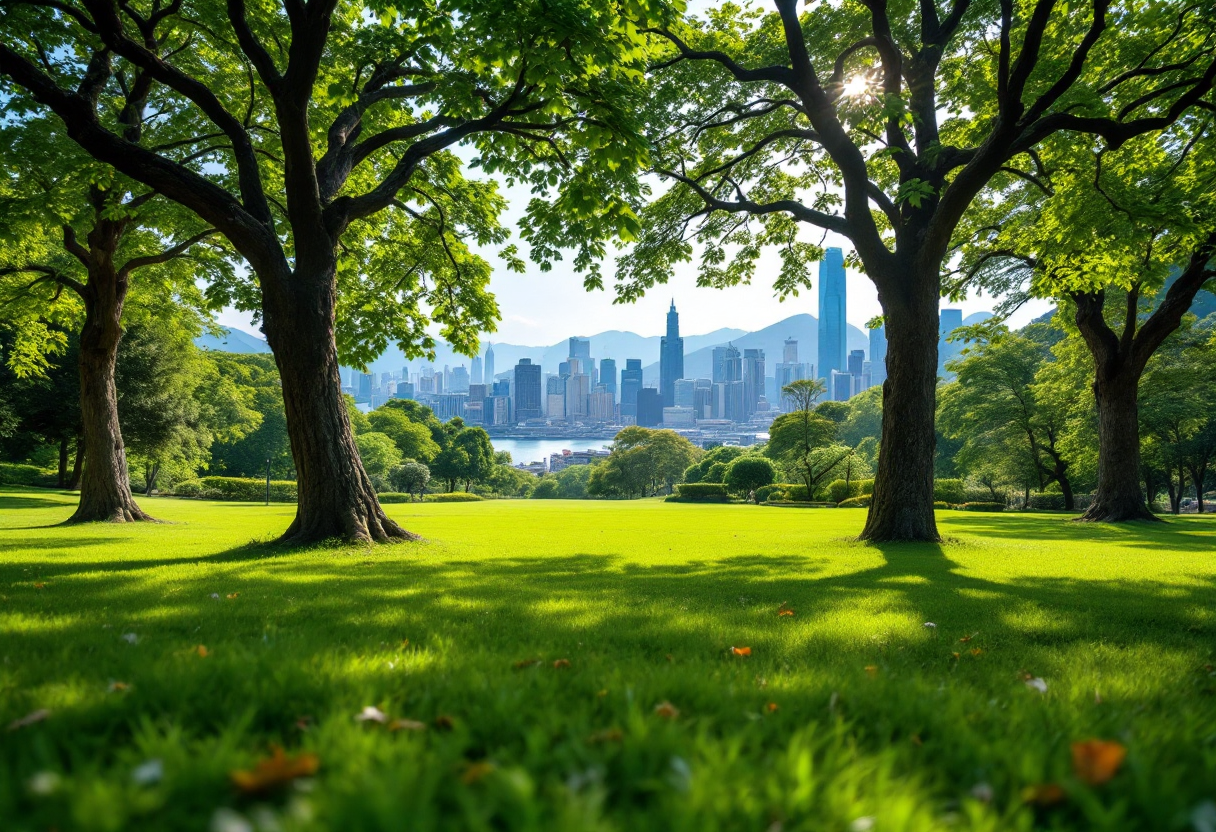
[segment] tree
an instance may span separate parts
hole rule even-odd
[[[239,477],[264,477],[269,466],[270,475],[278,479],[294,479],[295,475],[286,427],[286,418],[277,369],[270,355],[238,355],[220,352],[207,353],[208,363],[215,367],[219,384],[230,385],[239,390],[251,409],[259,415],[259,424],[243,435],[221,434],[212,446],[209,468],[215,473]]]
[[[389,480],[394,490],[411,495],[411,500],[416,495],[421,497],[430,481],[430,471],[423,463],[415,461],[407,461],[389,471]]]
[[[133,280],[150,301],[154,296],[167,311],[180,302],[201,306],[194,280],[222,275],[229,263],[198,245],[214,233],[202,221],[158,197],[155,191],[121,178],[80,151],[66,135],[58,119],[33,111],[33,102],[19,96],[5,103],[11,115],[0,129],[0,142],[9,150],[2,159],[8,185],[0,211],[0,231],[13,243],[0,247],[0,300],[10,320],[27,332],[27,351],[14,353],[18,375],[38,374],[64,343],[47,321],[79,331],[77,367],[84,460],[78,508],[67,522],[148,520],[130,492],[126,446],[119,419],[115,375],[128,297]],[[82,92],[101,106],[118,112],[117,127],[125,141],[137,146],[143,138],[145,114],[154,85],[146,72],[120,72],[121,83],[109,84],[109,76],[97,69],[82,81]],[[191,255],[188,268],[181,260]]]
[[[383,407],[368,414],[367,419],[372,430],[391,437],[404,458],[416,460],[425,463],[435,458],[440,449],[438,444],[433,440],[431,431],[426,425],[412,420],[402,409]]]
[[[815,405],[826,390],[824,383],[818,379],[796,381],[784,387],[782,392],[792,402],[795,409],[777,418],[769,428],[770,437],[765,449],[765,455],[796,472],[806,485],[809,498],[813,495],[816,485],[835,469],[853,450],[834,443],[837,427],[836,422],[821,415],[829,403]]]
[[[392,438],[383,433],[369,432],[356,435],[356,443],[362,463],[373,483],[378,486],[377,490],[383,490],[383,486],[387,481],[387,474],[402,462],[402,455]]]
[[[769,460],[761,456],[743,456],[733,461],[727,470],[724,482],[734,492],[754,495],[754,490],[773,483],[776,477],[774,466]]]
[[[1012,292],[1015,303],[1031,295],[1058,299],[1087,348],[1091,364],[1091,391],[1097,407],[1098,458],[1096,495],[1082,520],[1114,522],[1154,518],[1140,489],[1141,468],[1137,399],[1142,376],[1153,355],[1179,326],[1200,291],[1216,277],[1216,215],[1210,195],[1216,184],[1216,143],[1207,109],[1184,116],[1161,136],[1136,138],[1119,149],[1078,147],[1057,141],[1048,143],[1035,160],[1036,171],[993,199],[986,214],[975,219],[976,229],[958,269],[955,293],[974,283],[996,291]]]
[[[798,0],[774,0],[775,16],[742,4],[716,8],[708,17],[650,29],[670,50],[656,66],[647,112],[654,144],[653,168],[672,185],[652,201],[643,216],[644,235],[621,264],[619,292],[628,299],[667,279],[673,265],[700,250],[700,284],[719,287],[752,280],[762,248],[773,245],[781,258],[775,289],[784,298],[810,285],[809,263],[823,254],[819,244],[800,238],[802,227],[838,234],[852,243],[856,262],[878,289],[889,346],[875,495],[861,538],[869,540],[939,540],[933,513],[934,429],[938,315],[943,268],[958,223],[1001,169],[1031,159],[1037,145],[1059,132],[1114,147],[1170,125],[1210,91],[1216,76],[1216,61],[1207,46],[1214,21],[1191,6],[1111,0],[1064,4],[1051,0],[977,3],[964,0],[892,3],[882,0],[813,4],[800,14]]]
[[[65,333],[66,344],[56,363],[49,363],[36,375],[22,377],[12,370],[11,355],[20,348],[20,334],[0,326],[0,355],[6,359],[0,366],[0,395],[6,398],[8,434],[0,448],[8,459],[23,460],[31,458],[48,444],[55,446],[58,460],[58,487],[74,489],[78,486],[83,456],[80,440],[79,377],[77,367],[77,340]],[[74,451],[75,464],[71,463]]]
[[[1048,482],[1060,485],[1067,511],[1075,505],[1070,469],[1072,463],[1063,447],[1062,436],[1066,429],[1066,420],[1060,409],[1044,403],[1036,388],[1036,378],[1046,362],[1048,351],[1041,345],[1000,328],[977,340],[961,359],[950,362],[947,367],[957,377],[940,395],[939,419],[944,434],[962,443],[955,459],[964,470],[969,470],[980,460],[991,464],[993,452],[1007,451],[1015,454],[1008,467],[1016,471],[1025,460],[1036,469],[1040,491]]]
[[[145,13],[120,0],[49,0],[6,8],[0,72],[66,123],[67,132],[88,154],[188,209],[221,233],[250,265],[250,279],[217,290],[244,308],[256,308],[280,372],[299,490],[296,517],[282,539],[303,542],[332,538],[383,541],[412,537],[384,514],[358,456],[339,390],[339,352],[361,365],[393,339],[412,357],[433,352],[432,322],[449,342],[472,351],[479,330],[491,330],[498,311],[487,291],[488,265],[468,247],[505,241],[496,218],[504,203],[491,186],[466,181],[455,148],[464,145],[482,169],[535,189],[524,226],[532,258],[548,266],[562,248],[575,247],[574,265],[596,283],[606,238],[635,235],[638,225],[630,206],[642,187],[634,175],[646,152],[631,113],[648,50],[637,26],[664,19],[665,4],[640,0],[528,3],[446,0],[400,8],[377,0],[366,6],[323,0],[248,7],[242,0],[189,9],[172,2]],[[164,107],[194,124],[196,142],[150,147],[131,143],[89,93],[94,80],[108,77],[114,56],[164,88]],[[53,69],[40,62],[45,41],[64,56]]]

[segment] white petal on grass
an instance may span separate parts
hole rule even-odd
[[[133,633],[126,633],[122,635],[122,639],[128,643],[133,645],[138,643],[139,639],[138,635],[132,632]]]
[[[61,783],[60,775],[52,771],[41,771],[30,777],[26,784],[29,792],[34,795],[42,797],[51,795],[57,791]]]
[[[132,773],[132,780],[139,785],[152,785],[161,781],[164,775],[164,769],[163,762],[159,759],[151,759],[136,767]]]
[[[1025,682],[1026,686],[1037,691],[1042,694],[1046,694],[1048,687],[1046,682],[1044,679],[1037,677],[1033,677]]]
[[[356,721],[363,722],[371,721],[383,724],[387,721],[387,715],[379,709],[374,706],[367,706],[355,717]]]

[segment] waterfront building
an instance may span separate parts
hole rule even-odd
[[[434,402],[431,406],[438,420],[445,422],[457,416],[463,417],[468,397],[467,393],[443,393],[434,395]]]
[[[487,426],[504,426],[512,424],[511,417],[511,401],[508,395],[494,395],[486,398],[483,405],[483,417]]]
[[[637,397],[637,403],[636,424],[643,427],[656,427],[661,426],[663,415],[662,393],[656,388],[644,387],[639,390]]]
[[[604,385],[606,391],[612,395],[615,403],[618,393],[617,369],[615,360],[611,358],[603,358],[599,364],[599,372],[598,383]]]
[[[541,388],[541,369],[540,365],[532,363],[530,359],[522,358],[516,366],[514,372],[514,394],[515,404],[514,409],[516,418],[520,421],[531,419],[538,419],[542,417]]]
[[[742,362],[743,366],[744,401],[743,408],[745,418],[749,417],[756,411],[759,400],[765,396],[765,355],[762,349],[749,348],[744,350]]]
[[[699,386],[694,388],[693,406],[694,416],[697,420],[708,419],[712,418],[713,414],[713,396],[712,385],[708,385],[704,387]]]
[[[663,407],[663,413],[662,420],[664,428],[693,428],[696,424],[694,411],[692,407],[686,407],[675,406],[671,407]]]
[[[572,419],[588,416],[588,401],[590,394],[590,376],[584,372],[573,373],[566,379],[565,392],[565,415],[567,419]],[[573,359],[571,363],[575,364],[578,359]]]
[[[693,407],[694,392],[696,383],[696,379],[679,379],[675,381],[674,394],[674,407],[689,408]]]
[[[615,421],[615,400],[612,394],[605,389],[605,385],[601,384],[589,395],[588,408],[588,417],[591,422],[610,423]]]
[[[483,367],[483,362],[481,356],[474,356],[471,360],[469,373],[470,377],[470,384],[481,384],[485,382]]]
[[[622,419],[627,424],[637,424],[637,413],[638,396],[643,386],[643,372],[641,359],[627,359],[625,369],[621,371],[620,391],[621,413]]]
[[[818,355],[819,371],[825,379],[830,379],[832,371],[844,372],[846,368],[847,336],[846,312],[847,308],[846,279],[842,249],[833,247],[827,249],[819,268],[819,294]]]
[[[550,420],[559,421],[565,419],[565,395],[564,394],[547,394],[546,399],[546,409],[545,414]]]
[[[668,313],[666,334],[661,338],[660,353],[660,389],[663,405],[671,407],[674,403],[674,387],[675,381],[684,377],[684,355],[683,340],[679,334],[679,318],[673,299]]]

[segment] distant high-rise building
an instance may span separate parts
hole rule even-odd
[[[629,423],[637,424],[636,420],[638,415],[638,396],[643,384],[643,371],[640,359],[627,359],[625,369],[621,371],[620,390],[621,414],[623,420]]]
[[[882,385],[886,378],[886,364],[887,344],[884,325],[869,330],[869,339],[871,371],[871,380],[874,385]]]
[[[667,317],[667,326],[666,333],[661,340],[660,351],[660,390],[664,406],[672,406],[674,402],[674,384],[677,379],[684,378],[684,355],[683,340],[679,334],[679,319],[673,298]]]
[[[737,422],[747,421],[744,405],[744,384],[743,380],[713,383],[712,392],[712,417],[716,419],[724,419]]]
[[[540,365],[532,363],[530,359],[522,358],[516,366],[514,372],[515,379],[514,384],[515,418],[519,421],[542,418],[541,391],[541,369]]]
[[[938,365],[940,370],[944,369],[946,362],[959,356],[963,347],[962,343],[950,343],[947,339],[954,330],[962,326],[962,309],[947,308],[940,311],[939,324]]]
[[[853,350],[848,353],[847,368],[847,372],[856,376],[860,376],[863,372],[863,365],[866,360],[864,350]]]
[[[749,418],[756,411],[759,400],[765,396],[764,382],[765,378],[765,355],[762,349],[754,348],[744,349],[742,362],[743,366],[744,398],[744,415]]]
[[[484,361],[484,379],[486,384],[493,384],[495,380],[495,364],[494,353],[492,345],[488,345],[486,351]]]
[[[393,379],[392,372],[382,372],[380,376],[380,385],[382,389],[386,387]]]
[[[798,363],[798,340],[791,338],[787,338],[784,343],[783,354],[783,363],[788,364],[794,364]]]
[[[694,394],[696,383],[695,379],[679,379],[675,381],[674,400],[674,407],[685,408],[690,408],[693,406]]]
[[[840,372],[832,370],[829,381],[830,384],[829,391],[831,395],[831,400],[841,402],[849,400],[854,392],[855,377],[850,373],[846,372]]]
[[[468,395],[468,400],[465,407],[465,420],[475,424],[487,423],[485,411],[485,401],[490,393],[486,384],[469,384]]]
[[[615,421],[615,400],[612,394],[606,390],[602,384],[596,387],[591,393],[588,400],[588,417],[591,422],[609,423]]]
[[[415,387],[413,383],[407,381],[403,381],[398,383],[393,397],[399,399],[409,399],[411,400],[415,398]]]
[[[643,427],[657,427],[662,424],[663,412],[662,394],[658,389],[646,387],[639,390],[636,403],[637,411],[636,424]]]
[[[569,361],[564,361],[559,363],[558,375],[564,377],[570,375],[571,372],[570,363]]]
[[[470,385],[470,377],[468,369],[463,364],[451,370],[451,386],[450,391],[454,393],[468,392]]]
[[[590,361],[590,343],[589,339],[574,337],[569,338],[569,357],[583,360],[585,370]]]
[[[482,357],[478,356],[474,356],[471,360],[470,369],[470,384],[481,384],[485,383]]]
[[[694,416],[696,420],[709,419],[713,417],[713,397],[712,386],[698,387],[694,388],[693,406]]]
[[[606,391],[613,395],[614,403],[618,393],[617,369],[615,360],[611,358],[605,358],[600,361],[598,384],[604,385]]]
[[[732,344],[720,347],[715,347],[712,352],[713,365],[712,370],[712,383],[722,383],[734,381],[742,381],[743,375],[741,352]]]
[[[566,378],[565,395],[565,414],[568,419],[581,417],[585,417],[588,413],[588,402],[590,394],[590,377],[586,373],[579,372],[572,374]]]
[[[846,279],[842,249],[833,247],[827,249],[819,268],[819,295],[818,352],[819,374],[829,380],[831,371],[844,371],[846,366],[847,338],[846,314],[847,310]]]
[[[373,392],[374,384],[374,375],[369,373],[363,373],[359,375],[358,393],[357,398],[362,401],[370,401]]]

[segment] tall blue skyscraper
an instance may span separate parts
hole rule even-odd
[[[607,392],[611,393],[615,401],[618,392],[617,383],[617,371],[615,359],[609,358],[605,358],[600,361],[598,383],[604,385]]]
[[[846,280],[842,249],[833,247],[826,250],[824,259],[820,262],[819,275],[818,369],[821,378],[830,379],[832,370],[845,372],[847,359]]]
[[[620,372],[620,405],[622,419],[628,418],[636,421],[638,396],[643,384],[643,373],[641,359],[626,359],[626,367]]]
[[[885,325],[869,330],[869,341],[872,384],[879,387],[886,379],[886,365],[887,345]]]
[[[515,381],[514,390],[516,418],[520,421],[542,418],[541,400],[541,367],[537,364],[532,364],[530,359],[522,358],[514,369]]]
[[[492,385],[495,380],[494,351],[492,345],[488,345],[485,355],[484,364],[484,380],[487,385]]]
[[[660,362],[660,390],[663,407],[674,406],[674,382],[684,377],[684,357],[683,340],[679,335],[679,317],[673,299],[667,317],[667,330],[661,341]]]

